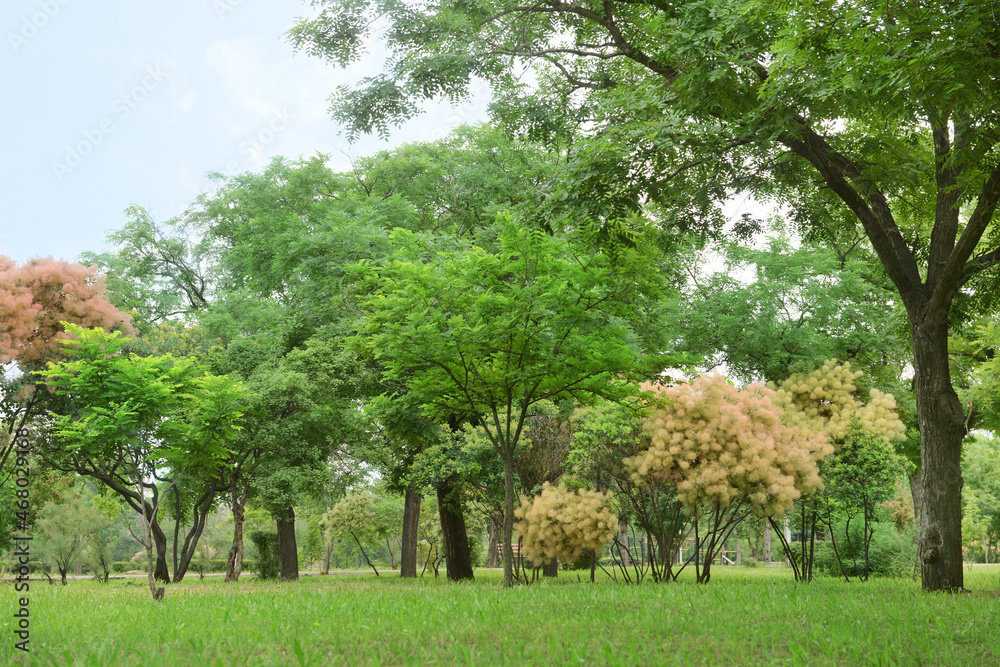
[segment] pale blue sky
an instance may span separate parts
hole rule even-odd
[[[459,108],[442,106],[393,133],[389,144],[367,137],[351,147],[328,115],[328,97],[338,84],[352,82],[381,68],[378,53],[344,71],[293,51],[284,34],[310,8],[300,0],[182,0],[174,4],[103,0],[98,7],[83,0],[4,0],[0,15],[0,82],[8,100],[0,109],[0,197],[0,252],[22,262],[37,255],[76,260],[81,252],[103,250],[105,232],[124,224],[123,210],[133,203],[148,208],[157,221],[176,216],[208,185],[207,172],[237,173],[262,168],[274,155],[297,156],[325,152],[337,166],[348,164],[348,154],[363,155],[404,142],[439,139],[457,124],[484,120],[489,90],[479,89],[471,102]]]

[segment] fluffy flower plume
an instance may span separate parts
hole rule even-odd
[[[822,489],[817,463],[834,451],[822,434],[784,424],[782,410],[774,404],[775,392],[761,384],[752,384],[741,390],[731,385],[721,375],[711,375],[668,387],[647,384],[643,389],[655,391],[664,401],[645,423],[652,442],[648,449],[625,461],[637,483],[644,484],[652,480],[662,480],[674,483],[686,511],[695,514],[701,505],[718,503],[723,508],[742,498],[757,516],[779,516],[792,508],[793,502],[802,494]]]
[[[37,364],[59,356],[59,340],[68,336],[63,330],[60,321],[68,321],[87,328],[100,327],[109,330],[115,326],[121,326],[128,331],[132,330],[126,317],[106,299],[104,277],[96,274],[96,268],[50,259],[34,259],[20,267],[7,257],[0,256],[0,364],[15,360],[22,364]]]
[[[588,489],[570,490],[564,485],[552,486],[545,482],[542,492],[533,498],[522,498],[520,507],[515,512],[515,533],[522,539],[522,552],[536,563],[557,559],[564,562],[575,561],[584,549],[601,550],[617,528],[618,518],[606,507],[611,495]]]
[[[836,360],[827,360],[821,367],[809,373],[795,373],[778,385],[775,401],[785,412],[785,422],[791,425],[825,434],[834,442],[843,442],[852,418],[857,418],[865,429],[886,441],[899,440],[905,436],[905,426],[896,412],[896,402],[893,396],[875,389],[870,390],[868,403],[864,404],[856,398],[857,389],[856,380],[864,374],[860,371],[852,371],[849,361],[839,365]]]

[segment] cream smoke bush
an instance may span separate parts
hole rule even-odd
[[[720,375],[710,375],[668,387],[643,385],[666,399],[647,421],[646,427],[651,439],[650,448],[624,461],[633,470],[633,479],[641,485],[655,479],[674,482],[681,502],[688,513],[695,514],[702,505],[717,503],[723,509],[739,499],[744,499],[757,516],[779,516],[790,509],[800,495],[822,489],[817,463],[834,451],[823,435],[782,423],[783,411],[774,404],[775,392],[759,383],[750,385],[740,391]]]
[[[852,418],[857,418],[865,429],[887,441],[904,439],[905,425],[896,413],[896,402],[893,396],[875,389],[870,390],[868,404],[863,404],[854,397],[857,391],[856,380],[864,374],[860,371],[852,371],[849,362],[839,364],[834,360],[827,360],[822,367],[808,373],[796,373],[780,383],[776,391],[776,403],[786,411],[785,423],[825,434],[835,442],[843,441]]]
[[[612,495],[588,489],[571,490],[562,484],[555,486],[545,483],[541,493],[532,498],[522,497],[520,506],[515,512],[516,522],[515,531],[522,541],[522,552],[536,564],[557,559],[563,562],[575,561],[584,549],[592,549],[599,552],[611,537],[618,524],[618,519],[606,506]]]

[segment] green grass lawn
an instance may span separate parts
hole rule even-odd
[[[307,577],[290,584],[258,583],[250,579],[230,586],[217,579],[191,579],[168,587],[165,601],[154,604],[143,580],[114,581],[106,585],[84,580],[64,587],[31,582],[31,653],[26,656],[13,649],[14,590],[10,581],[0,587],[4,608],[0,664],[83,665],[165,665],[487,664],[756,665],[1000,665],[1000,568],[979,565],[965,576],[969,594],[926,594],[910,579],[847,584],[827,578],[805,585],[795,584],[786,569],[716,568],[710,585],[697,585],[689,580],[667,585],[628,586],[611,582],[579,583],[574,574],[561,573],[558,580],[504,591],[497,571],[478,571],[475,583],[457,585],[429,578],[403,581],[393,574],[376,579],[373,574]]]

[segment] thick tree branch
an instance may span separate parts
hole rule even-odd
[[[778,140],[815,167],[826,183],[857,216],[890,277],[904,299],[921,287],[921,279],[914,255],[900,233],[885,197],[880,190],[868,181],[860,167],[845,156],[835,151],[823,137],[809,127],[804,118],[797,121],[800,136],[789,134],[779,135]]]
[[[953,250],[959,226],[959,199],[962,190],[957,186],[960,169],[954,165],[947,117],[941,117],[935,109],[931,108],[927,113],[930,118],[935,156],[936,199],[935,221],[930,241],[927,285],[936,285],[940,280],[942,272]]]
[[[942,272],[940,282],[935,286],[933,299],[938,305],[947,304],[963,280],[973,273],[984,270],[996,262],[995,251],[977,259],[977,265],[983,267],[973,272],[973,266],[966,263],[982,237],[987,227],[993,219],[1000,199],[1000,164],[998,164],[983,185],[975,208]],[[989,262],[982,263],[985,257]],[[994,255],[990,260],[989,255]]]

